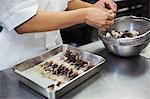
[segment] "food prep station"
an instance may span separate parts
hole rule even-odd
[[[99,72],[101,64],[103,64],[105,61],[106,60],[102,57],[88,52],[82,51],[72,46],[66,44],[62,44],[43,53],[34,58],[27,60],[13,67],[13,69],[17,76],[19,80],[31,88],[40,93],[46,97],[50,99],[54,99],[59,98],[66,93],[82,83],[83,82],[95,74]]]
[[[99,42],[96,42],[79,47],[79,48],[83,50],[83,49],[104,57],[107,61],[103,64],[101,66],[100,72],[96,74],[76,87],[65,94],[65,95],[61,96],[62,99],[66,99],[70,98],[75,99],[91,99],[91,96],[93,99],[97,99],[97,97],[104,99],[149,99],[150,95],[150,89],[149,91],[150,83],[150,59],[139,55],[139,56],[128,58],[124,58],[116,56],[108,52],[104,47],[104,46],[101,41],[97,41]],[[0,72],[0,80],[1,78],[0,85],[0,94],[2,98],[3,99],[45,99],[47,98],[42,95],[41,95],[35,91],[23,84],[23,83],[19,82],[15,74],[12,70],[13,69],[7,69],[7,70]]]
[[[108,31],[104,34],[100,30],[96,31],[96,36],[102,40],[95,41],[91,43],[91,34],[89,38],[85,36],[85,38],[81,44],[77,44],[78,48],[66,44],[60,45],[45,52],[35,57],[17,65],[12,68],[2,71],[0,71],[0,99],[62,99],[149,99],[150,95],[150,55],[145,55],[150,53],[150,49],[140,54],[139,54],[144,47],[148,45],[150,48],[149,39],[150,30],[146,33],[141,30],[145,29],[145,25],[148,26],[146,31],[150,29],[149,24],[141,25],[142,29],[138,28],[139,35],[137,34],[138,37],[130,44],[133,48],[133,50],[125,48],[121,49],[120,45],[125,47],[126,43],[131,41],[127,39],[122,43],[120,42],[114,43],[112,47],[112,40],[108,43],[107,39],[111,39],[113,38],[112,32]],[[146,16],[148,20],[149,14],[149,1],[143,0],[138,2],[134,1],[130,3],[130,0],[115,0],[119,8],[117,17],[129,15],[145,16],[143,17],[138,17],[143,20]],[[68,58],[69,58],[65,60],[66,56],[65,56],[68,49],[75,52],[75,54],[70,53]],[[116,30],[120,28],[119,27],[123,28],[130,25],[124,25],[119,25],[112,29]],[[137,46],[141,48],[137,48],[131,44],[135,43],[139,46],[139,41],[141,45],[144,44],[143,47]],[[60,60],[55,59],[58,53],[60,56]],[[119,29],[118,31],[113,31],[115,32],[122,33]],[[115,44],[119,44],[119,48],[117,48]],[[88,32],[92,33],[90,29],[87,29]],[[122,40],[126,37],[120,36]],[[126,31],[127,27],[124,29],[120,29]],[[107,33],[110,34],[108,38],[107,37]],[[93,4],[96,0],[91,1]],[[130,24],[131,20],[129,20],[128,24]],[[140,13],[144,11],[147,13]],[[138,52],[134,53],[136,49]],[[125,54],[121,55],[123,51]],[[70,54],[72,56],[69,60]],[[131,28],[134,30],[133,25]],[[130,29],[126,32],[129,33]],[[116,37],[116,41],[119,39]],[[90,44],[84,44],[88,42]],[[129,55],[131,57],[125,57]],[[48,67],[44,66],[48,64]],[[128,16],[131,17],[136,17],[134,16]],[[124,5],[128,3],[129,5]],[[136,19],[139,23],[140,21]],[[103,35],[98,35],[102,33]],[[92,27],[87,26],[88,28]],[[141,33],[143,33],[141,37]],[[82,0],[87,1],[89,0]],[[143,3],[146,2],[147,4]],[[130,12],[132,13],[125,13]],[[64,62],[57,62],[62,61]]]

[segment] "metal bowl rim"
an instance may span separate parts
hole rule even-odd
[[[138,36],[130,38],[117,38],[119,39],[111,38],[104,37],[100,34],[99,36],[101,36],[101,38],[111,41],[117,41],[115,42],[119,41],[120,43],[120,41],[127,42],[133,40],[133,41],[137,39],[141,38],[149,34],[150,32],[150,30],[146,31],[146,33],[144,33]],[[149,19],[145,17],[138,17],[134,16],[130,15],[132,16],[124,16],[114,19],[117,20],[122,20],[130,18],[137,19],[142,19],[150,22],[150,19]]]

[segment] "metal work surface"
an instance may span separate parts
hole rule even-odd
[[[106,57],[106,62],[102,67],[102,72],[99,78],[87,88],[78,94],[76,96],[74,99],[83,98],[90,99],[92,96],[92,99],[149,99],[150,95],[150,89],[149,91],[150,85],[150,60],[144,58],[140,56],[136,57],[128,58],[120,58],[111,54],[106,51],[102,51],[97,53],[97,54],[102,55],[105,59]]]
[[[150,89],[149,91],[150,85],[150,59],[146,59],[146,58],[139,56],[128,58],[123,58],[110,54],[106,49],[102,50],[96,51],[96,54],[101,55],[106,59],[106,62],[102,65],[101,72],[94,76],[90,79],[86,81],[62,97],[64,99],[71,99],[69,98],[78,99],[149,99],[150,95]],[[15,75],[10,68],[1,72],[0,73],[0,98],[3,99],[45,99],[45,97],[34,91],[25,85],[18,81]]]

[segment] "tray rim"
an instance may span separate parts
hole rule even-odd
[[[21,63],[16,65],[12,68],[15,73],[20,76],[29,81],[29,82],[34,84],[42,89],[44,89],[47,93],[51,93],[54,94],[64,88],[69,85],[75,81],[76,81],[81,78],[85,75],[88,74],[88,73],[96,68],[97,68],[107,60],[105,59],[101,56],[91,53],[87,51],[82,50],[77,47],[72,46],[67,44],[62,44],[57,46],[56,46],[50,49],[49,49],[46,51],[42,53],[41,53],[38,55],[25,61]],[[68,46],[72,48],[76,49],[82,52],[86,53],[90,55],[92,55],[100,59],[100,62],[99,62],[93,67],[83,73],[75,78],[64,84],[63,86],[56,90],[49,90],[48,88],[44,88],[38,84],[33,81],[22,75],[15,71],[20,71],[18,70],[17,70],[17,66],[27,61],[35,58],[47,53],[48,52],[58,48],[61,47],[63,48],[64,46],[68,48]]]

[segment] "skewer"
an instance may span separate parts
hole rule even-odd
[[[62,84],[68,81],[73,79],[81,74],[85,71],[88,70],[94,66],[90,63],[92,62],[87,62],[83,60],[81,56],[77,53],[70,51],[72,50],[67,50],[64,54],[63,56],[57,57],[56,56],[57,62],[54,57],[53,59],[52,57],[51,61],[46,61],[46,62],[42,64],[37,66],[36,69],[36,71],[42,74],[44,78],[45,77],[48,78],[57,82],[59,82],[55,85],[53,84],[48,87],[49,88],[54,89],[56,85],[58,87]]]

